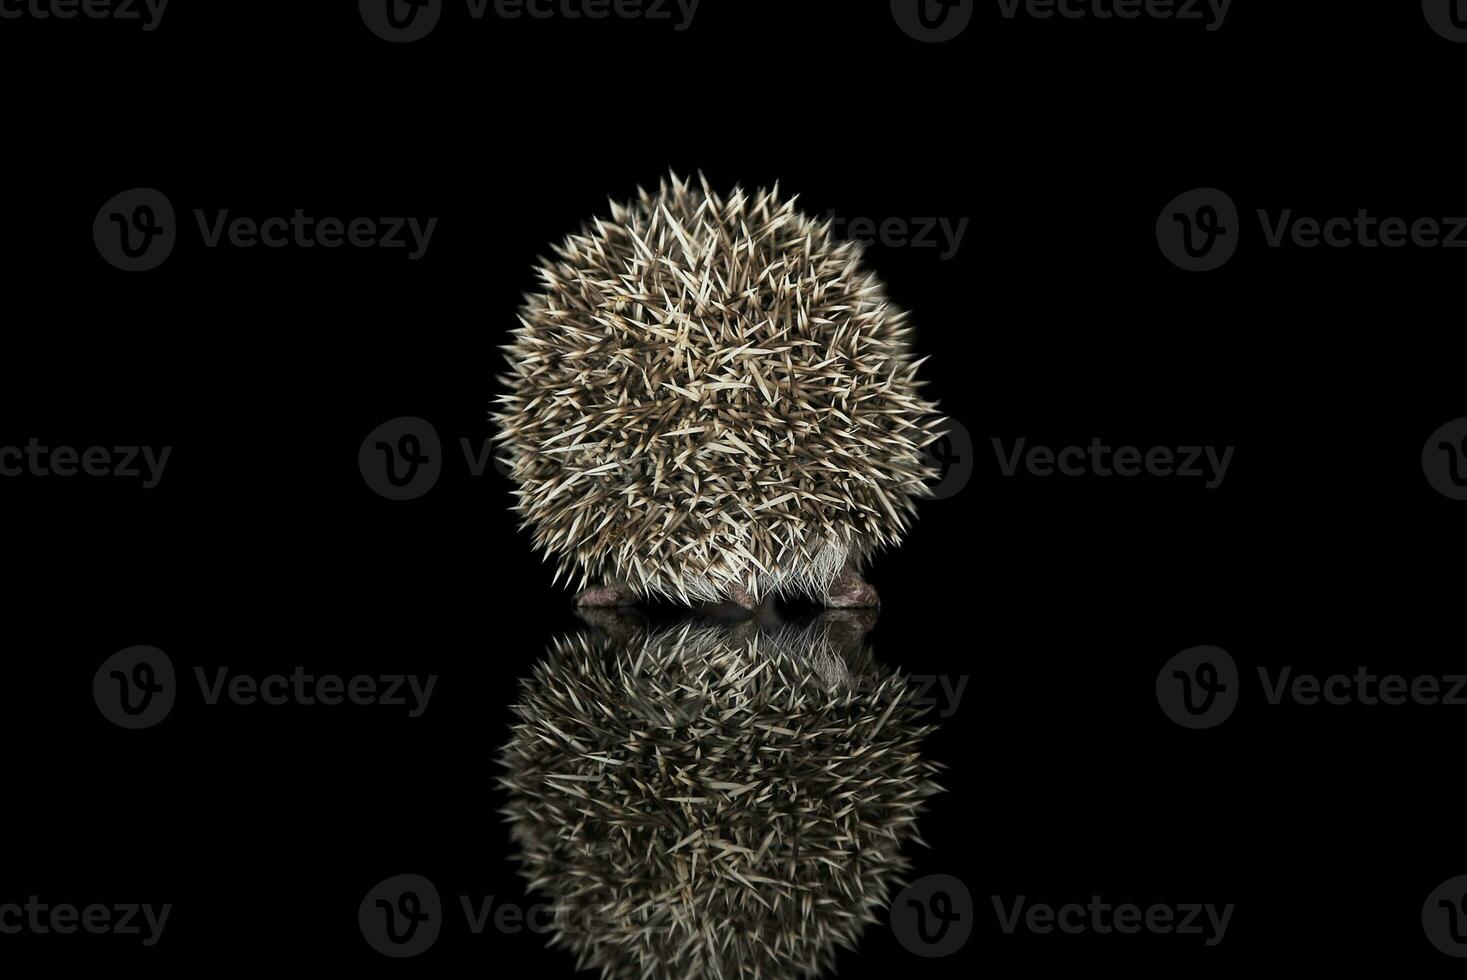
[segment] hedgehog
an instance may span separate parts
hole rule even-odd
[[[911,867],[903,847],[922,842],[915,822],[938,788],[939,765],[920,754],[920,742],[931,730],[913,685],[879,666],[863,643],[864,627],[818,621],[805,629],[692,625],[559,639],[523,683],[510,739],[500,752],[506,816],[527,890],[548,896],[550,944],[574,953],[578,970],[596,968],[606,980],[816,976],[832,968],[837,948],[851,949]],[[862,615],[838,610],[820,618]]]
[[[499,458],[514,485],[514,511],[533,532],[534,546],[556,565],[555,581],[578,577],[582,607],[615,607],[648,598],[735,603],[750,610],[767,597],[801,595],[835,608],[873,607],[880,601],[862,572],[874,553],[901,541],[936,472],[924,450],[944,434],[936,405],[922,397],[907,315],[888,299],[883,283],[864,267],[861,243],[837,239],[830,221],[809,217],[774,189],[717,195],[703,176],[694,184],[671,174],[654,194],[644,190],[566,239],[538,269],[539,291],[528,294],[505,352],[509,366],[493,413]]]

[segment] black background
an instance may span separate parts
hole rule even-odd
[[[880,922],[838,963],[841,977],[1096,965],[1209,974],[1271,964],[1453,969],[1422,935],[1420,906],[1435,885],[1467,870],[1460,833],[1461,707],[1264,706],[1253,670],[1290,664],[1296,672],[1450,673],[1462,666],[1458,565],[1464,507],[1433,492],[1420,471],[1423,442],[1464,410],[1458,251],[1264,248],[1253,209],[1411,217],[1463,215],[1457,99],[1467,51],[1428,30],[1417,4],[1235,4],[1219,32],[1194,23],[1002,20],[988,2],[960,40],[924,46],[895,27],[886,3],[704,1],[690,30],[640,22],[470,22],[456,3],[427,40],[391,46],[366,31],[353,4],[174,3],[155,33],[111,21],[0,21],[0,77],[4,84],[6,330],[0,380],[0,445],[172,445],[160,487],[108,479],[4,478],[5,824],[0,901],[174,903],[158,947],[115,936],[0,936],[0,965],[36,956],[188,971],[306,964],[357,971],[473,968],[568,976],[573,963],[532,936],[450,930],[423,959],[393,964],[369,950],[355,927],[359,898],[384,876],[423,873],[443,892],[529,903],[509,861],[493,764],[517,681],[555,637],[577,629],[571,603],[508,514],[508,484],[467,474],[456,445],[485,439],[502,344],[546,245],[672,169],[750,188],[778,181],[817,214],[971,219],[960,252],[872,245],[868,258],[913,317],[931,395],[974,436],[973,479],[954,498],[926,503],[908,542],[869,571],[885,603],[871,642],[882,661],[912,673],[969,676],[964,700],[929,743],[949,789],[924,820],[913,875],[957,874],[975,897],[975,935],[956,957],[919,961]],[[157,729],[126,733],[103,720],[87,692],[100,661],[131,644],[158,645],[182,668],[441,675],[423,718],[353,708],[203,709],[187,697]],[[399,252],[203,249],[189,213],[196,207],[249,215],[438,216],[439,229],[421,262]],[[989,896],[1036,901],[1237,903],[1227,938],[1211,949],[1197,936],[1004,935]],[[1227,480],[1001,478],[990,439],[1048,444],[1236,446]],[[1216,273],[1187,274],[1167,264],[1154,239],[1155,217],[1173,196],[1200,185],[1226,189],[1248,229],[1237,256]],[[427,498],[394,504],[369,491],[355,465],[358,444],[380,422],[409,414],[433,422],[450,452],[443,478]],[[1159,711],[1152,684],[1167,657],[1203,642],[1229,649],[1244,672],[1244,703],[1220,728],[1184,732]],[[100,259],[89,228],[104,200],[138,185],[162,189],[184,220],[179,247],[159,270],[125,275]]]

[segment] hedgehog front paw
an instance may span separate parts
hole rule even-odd
[[[841,572],[833,582],[825,598],[825,605],[830,608],[839,609],[876,608],[880,605],[879,597],[873,587],[854,569],[847,568]]]
[[[736,582],[726,586],[724,596],[720,599],[706,603],[704,607],[705,613],[717,621],[734,622],[742,622],[748,620],[760,607],[746,588]]]
[[[588,588],[580,592],[576,598],[577,606],[583,608],[612,608],[630,606],[636,604],[636,596],[628,590],[616,584],[607,583]]]
[[[758,605],[749,591],[739,583],[730,585],[728,601],[746,611],[754,611]]]

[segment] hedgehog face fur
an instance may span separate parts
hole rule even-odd
[[[901,848],[918,837],[915,821],[936,787],[937,765],[919,755],[919,743],[928,732],[913,686],[877,666],[859,638],[838,642],[842,627],[819,622],[814,628],[762,633],[754,627],[685,627],[610,640],[559,640],[523,685],[510,741],[501,752],[512,837],[529,888],[550,896],[552,941],[609,980],[813,976],[830,969],[837,947],[851,948],[910,866]]]
[[[824,599],[844,570],[860,567],[875,550],[899,541],[933,472],[921,450],[942,434],[935,406],[920,396],[905,314],[891,305],[879,280],[862,269],[860,245],[836,240],[829,223],[806,217],[774,190],[720,197],[703,181],[695,187],[674,176],[653,195],[645,192],[568,238],[539,270],[540,291],[528,297],[510,345],[496,437],[517,486],[515,510],[533,530],[536,547],[556,559],[560,574],[615,583],[633,595],[750,603],[767,595],[797,593]]]

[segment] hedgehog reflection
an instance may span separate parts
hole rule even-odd
[[[872,614],[830,611],[806,629],[698,626],[651,632],[637,629],[616,613],[600,613],[610,633],[559,640],[523,685],[512,736],[501,755],[510,802],[505,811],[530,890],[547,894],[554,912],[551,945],[566,948],[607,978],[772,977],[814,976],[831,968],[837,948],[851,948],[908,867],[902,846],[920,840],[914,820],[935,792],[938,767],[919,754],[919,742],[931,730],[910,684],[878,665],[862,642]]]

